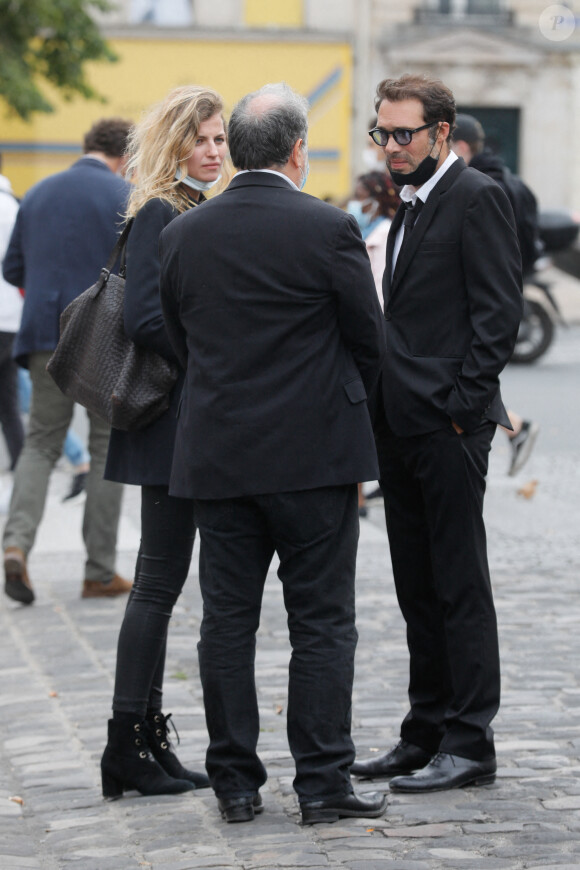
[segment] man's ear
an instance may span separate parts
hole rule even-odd
[[[300,137],[295,143],[292,150],[290,160],[294,166],[294,167],[299,168],[301,164],[300,156],[302,151],[302,145],[304,140]]]
[[[449,139],[450,129],[450,124],[447,122],[441,122],[440,125],[437,138],[442,144],[446,141],[451,144]]]

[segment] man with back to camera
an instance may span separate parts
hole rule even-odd
[[[29,427],[14,476],[14,487],[3,539],[6,595],[23,604],[31,604],[35,597],[27,570],[27,559],[43,514],[51,472],[59,458],[75,404],[58,389],[45,367],[59,340],[59,315],[72,300],[95,282],[116,241],[130,186],[120,175],[131,122],[116,117],[96,122],[84,137],[84,156],[63,172],[44,179],[29,190],[22,201],[3,264],[4,279],[26,290],[21,323],[13,353],[19,364],[30,369],[32,393]],[[129,592],[132,584],[115,573],[116,542],[123,487],[102,479],[111,427],[89,412],[89,450],[91,457],[83,524],[83,537],[87,554],[81,597],[109,597]]]
[[[497,424],[510,427],[499,391],[499,374],[511,356],[521,313],[521,264],[512,210],[503,191],[487,177],[469,168],[449,148],[449,138],[455,123],[455,101],[448,87],[426,76],[407,75],[378,84],[376,100],[378,119],[371,136],[383,146],[387,165],[403,199],[390,230],[383,287],[387,347],[376,411],[375,432],[396,592],[406,624],[410,658],[409,711],[402,723],[399,742],[389,753],[352,765],[352,773],[367,778],[396,776],[389,784],[394,791],[423,792],[493,782],[497,770],[491,722],[499,707],[500,679],[497,625],[489,574],[482,511],[489,452]]]
[[[278,553],[292,649],[287,716],[288,740],[296,765],[295,785],[304,823],[331,822],[343,816],[379,817],[386,807],[383,794],[354,795],[348,771],[355,755],[350,733],[353,666],[357,635],[354,623],[354,576],[358,535],[357,482],[375,478],[376,456],[366,397],[378,376],[384,351],[384,327],[368,258],[354,217],[300,192],[308,173],[307,101],[285,85],[270,85],[243,98],[232,111],[228,134],[232,162],[239,171],[223,194],[173,221],[161,234],[161,295],[169,335],[186,372],[170,490],[174,496],[194,498],[201,543],[200,580],[204,606],[199,655],[209,740],[206,766],[223,817],[229,822],[249,821],[263,808],[259,792],[267,773],[257,753],[259,721],[254,673],[255,641],[266,574],[274,553]]]

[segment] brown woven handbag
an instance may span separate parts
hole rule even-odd
[[[63,311],[60,318],[60,340],[47,365],[47,370],[63,393],[116,428],[129,431],[145,427],[155,420],[169,407],[171,390],[178,378],[179,368],[158,354],[135,344],[126,334],[124,328],[123,307],[125,280],[125,246],[132,222],[128,221],[96,283],[73,300]],[[120,255],[121,263],[118,276],[110,272]]]

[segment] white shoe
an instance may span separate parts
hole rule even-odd
[[[510,438],[511,456],[510,466],[508,470],[508,475],[513,476],[522,468],[529,458],[540,430],[539,425],[532,421],[524,420],[521,428],[517,435]]]

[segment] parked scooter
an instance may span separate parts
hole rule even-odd
[[[568,212],[560,211],[539,212],[538,220],[539,234],[544,247],[543,256],[536,262],[534,273],[524,278],[524,308],[515,348],[511,358],[514,363],[532,363],[544,354],[551,345],[555,335],[555,324],[566,325],[558,304],[551,290],[549,283],[541,279],[541,271],[551,263],[550,255],[570,247],[577,239],[580,227]]]
[[[545,353],[551,345],[554,339],[556,322],[565,325],[560,309],[550,289],[550,284],[539,277],[541,270],[551,264],[549,258],[544,257],[536,263],[536,271],[524,279],[524,286],[523,313],[514,350],[510,361],[518,363],[531,363],[535,361]]]

